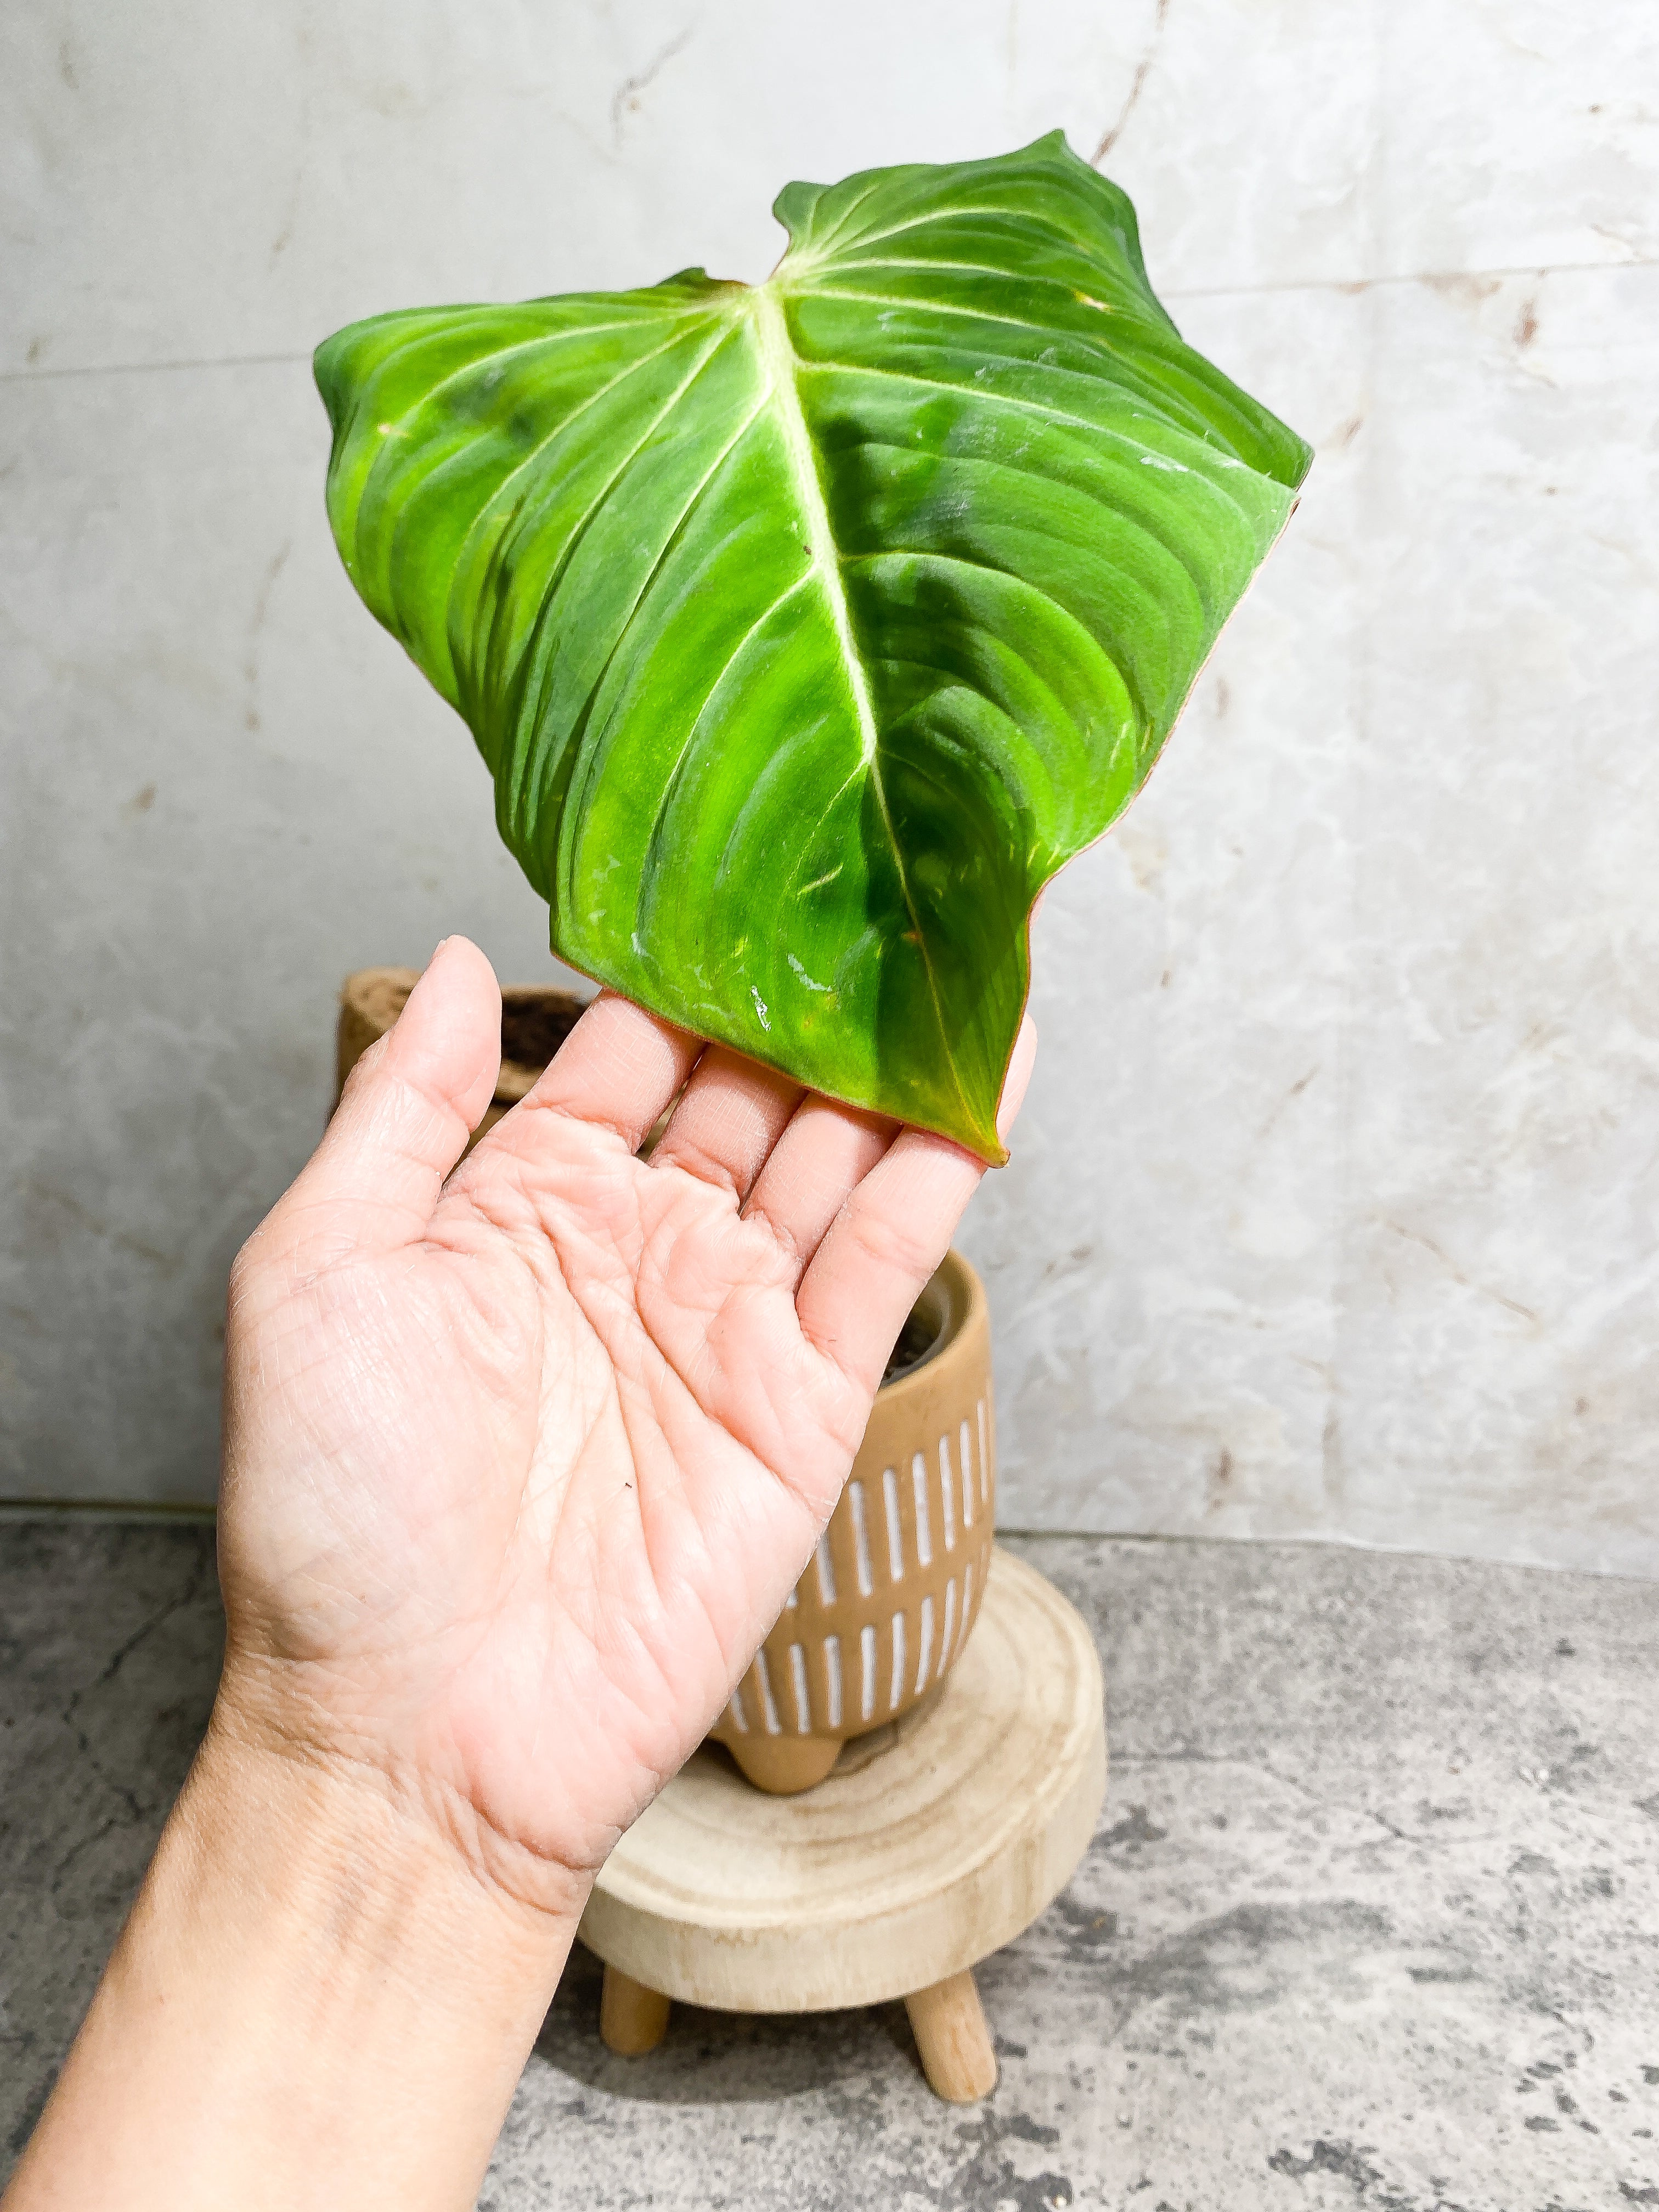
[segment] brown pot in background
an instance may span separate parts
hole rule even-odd
[[[502,993],[502,1063],[492,1101],[471,1141],[474,1144],[528,1092],[575,1023],[586,1002],[573,994],[547,987],[507,988]],[[337,1036],[337,1102],[349,1073],[359,1057],[395,1024],[420,974],[416,969],[380,966],[349,975],[342,988]]]
[[[983,1288],[970,1265],[952,1250],[921,1293],[896,1346],[846,1486],[809,1566],[712,1732],[758,1788],[782,1795],[810,1788],[830,1772],[844,1742],[891,1722],[933,1692],[964,1647],[983,1597],[994,1533],[995,1478],[988,1314]],[[582,1000],[550,987],[503,990],[501,1073],[476,1141],[528,1091],[582,1011]],[[337,1037],[338,1086],[362,1053],[394,1024],[419,975],[413,969],[377,967],[349,976],[342,992]]]

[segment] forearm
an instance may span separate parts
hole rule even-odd
[[[568,1908],[525,1905],[481,1878],[430,1823],[365,1783],[228,1740],[216,1729],[199,1756],[45,2115],[5,2196],[3,2212],[97,2205],[102,2212],[188,2212],[196,2206],[442,2212],[472,2204],[501,2123],[568,1950],[581,1898],[573,1882]]]

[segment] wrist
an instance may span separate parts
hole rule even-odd
[[[235,2202],[246,2211],[325,2203],[432,2212],[471,2203],[574,1933],[580,1885],[567,1877],[563,1900],[531,1902],[488,1877],[396,1784],[368,1769],[250,1739],[233,1708],[216,1713],[82,2030],[15,2182],[21,2212],[59,2203],[96,2203],[127,2212],[181,2212]],[[141,2171],[120,2148],[139,2140],[148,2146]]]
[[[471,1914],[493,1904],[504,1923],[516,1927],[532,1945],[579,1920],[592,1884],[592,1869],[567,1863],[507,1834],[434,1763],[392,1748],[380,1729],[359,1735],[335,1712],[325,1714],[285,1684],[279,1693],[265,1668],[228,1662],[209,1728],[180,1806],[186,1806],[198,1784],[215,1801],[264,1807],[263,1817],[295,1830],[293,1839],[324,1867],[342,1855],[380,1881],[436,1885]]]
[[[591,1888],[591,1878],[505,1843],[468,1805],[452,1801],[428,1780],[370,1759],[255,1731],[222,1694],[169,1825],[169,1841],[207,1877],[234,1866],[238,1887],[257,1890],[268,1911],[306,1923],[332,1948],[334,1970],[349,1974],[362,1954],[377,1959],[377,1971],[416,1974],[429,2002],[447,1984],[442,1944],[454,1939],[457,1982],[465,1984],[466,1959],[500,1954],[517,1962],[518,1978],[534,1978],[539,1964],[562,1958]],[[397,1959],[386,1950],[391,1937],[398,1938]]]

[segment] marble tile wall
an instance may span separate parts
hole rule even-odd
[[[326,1104],[332,990],[349,966],[422,957],[445,931],[467,929],[514,979],[549,974],[543,915],[495,842],[488,792],[464,733],[356,605],[321,518],[322,421],[306,362],[320,334],[380,305],[647,281],[686,261],[754,277],[775,252],[768,204],[785,178],[1000,149],[1059,124],[1136,197],[1153,276],[1188,334],[1310,436],[1320,455],[1300,511],[1202,679],[1178,736],[1132,817],[1054,889],[1038,926],[1041,1066],[1013,1165],[987,1185],[963,1241],[987,1272],[997,1319],[1006,1519],[1040,1527],[1317,1536],[1658,1573],[1659,945],[1654,658],[1659,645],[1659,17],[1636,0],[1361,0],[1336,9],[1306,0],[844,0],[831,12],[744,0],[179,0],[163,15],[42,0],[0,23],[6,240],[0,337],[0,614],[6,636],[0,907],[0,1493],[198,1499],[212,1488],[221,1286],[230,1252],[304,1154]]]

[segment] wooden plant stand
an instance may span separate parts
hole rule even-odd
[[[738,2012],[797,2013],[905,2001],[927,2081],[943,2099],[972,2102],[994,2087],[997,2064],[971,1968],[1030,1925],[1063,1887],[1088,1845],[1103,1797],[1106,1766],[1101,1673],[1091,1636],[1074,1610],[1034,1568],[998,1549],[973,1637],[937,1692],[888,1727],[848,1743],[830,1778],[800,1796],[767,1796],[742,1779],[724,1752],[703,1746],[619,1844],[601,1874],[580,1926],[583,1941],[606,1963],[600,2032],[611,2051],[631,2057],[653,2050],[666,2031],[672,2000]]]

